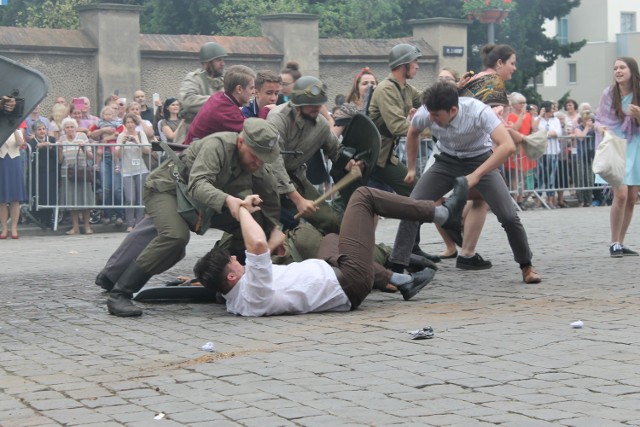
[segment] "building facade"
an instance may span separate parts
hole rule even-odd
[[[536,86],[543,99],[554,100],[561,98],[565,93],[570,92],[570,97],[578,102],[589,102],[595,110],[604,87],[613,84],[613,65],[617,57],[628,56],[640,59],[640,0],[581,0],[580,6],[572,10],[567,17],[549,22],[546,26],[547,36],[552,37],[556,36],[562,41],[572,42],[586,40],[587,44],[569,58],[559,58],[555,65],[546,70],[543,75],[543,83]]]

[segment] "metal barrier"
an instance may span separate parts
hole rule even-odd
[[[84,160],[84,155],[79,156],[77,144],[55,144],[55,149],[48,149],[29,151],[26,173],[30,204],[36,212],[45,209],[53,209],[53,230],[57,229],[60,210],[93,210],[99,221],[103,210],[109,215],[113,212],[124,220],[126,216],[130,221],[132,210],[139,216],[144,208],[142,197],[144,182],[149,171],[158,166],[162,159],[161,152],[155,151],[145,154],[141,146],[130,144],[104,144],[96,143],[83,145],[92,149],[93,159]],[[116,167],[115,152],[120,148],[123,171]],[[100,164],[94,163],[99,152]]]

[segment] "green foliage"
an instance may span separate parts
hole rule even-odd
[[[45,0],[37,4],[27,6],[25,11],[18,14],[20,17],[24,13],[23,26],[29,27],[68,29],[73,29],[78,28],[79,24],[78,15],[75,8],[78,6],[93,3],[93,0]]]
[[[223,0],[217,7],[213,8],[213,22],[215,22],[215,34],[233,36],[261,36],[262,34],[259,16],[264,14],[287,13],[299,13],[305,11],[305,2],[301,0]]]

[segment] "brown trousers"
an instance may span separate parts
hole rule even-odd
[[[350,199],[342,221],[338,243],[338,255],[324,258],[329,264],[339,269],[342,274],[340,284],[351,303],[352,310],[357,308],[371,291],[375,275],[382,273],[375,271],[373,258],[375,239],[375,214],[386,217],[421,222],[432,222],[435,209],[435,205],[433,201],[416,200],[403,196],[367,187],[359,187],[354,193]],[[336,253],[321,245],[319,254]]]

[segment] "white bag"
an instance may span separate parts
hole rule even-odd
[[[625,173],[626,155],[627,142],[624,138],[620,138],[610,131],[606,131],[603,139],[596,150],[592,166],[593,172],[599,175],[608,183],[613,187],[617,187],[623,183]]]
[[[547,131],[543,130],[540,130],[532,134],[524,136],[523,144],[525,153],[528,158],[532,160],[538,160],[545,152],[548,144],[547,137]]]

